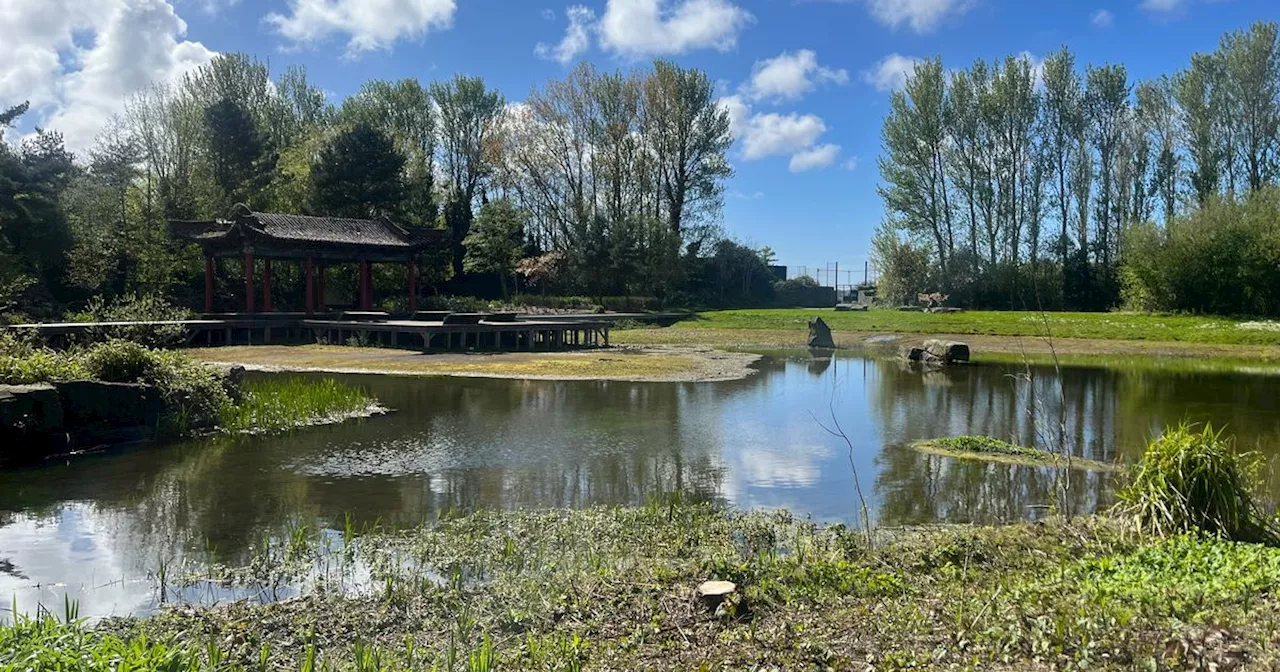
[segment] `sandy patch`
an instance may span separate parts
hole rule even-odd
[[[554,380],[609,380],[647,382],[708,382],[742,379],[756,372],[752,366],[761,356],[752,353],[726,352],[707,347],[679,346],[621,347],[570,352],[539,353],[523,352],[493,353],[425,353],[405,350],[314,345],[298,346],[278,346],[264,345],[188,349],[185,354],[209,363],[243,366],[250,370],[374,374],[435,375]]]

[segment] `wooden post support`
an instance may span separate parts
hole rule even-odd
[[[325,274],[325,265],[319,264],[316,270],[316,309],[322,313],[326,311]]]
[[[207,254],[204,259],[205,280],[204,291],[204,310],[206,314],[213,312],[214,276],[214,258]]]
[[[363,260],[359,262],[359,301],[360,309],[366,311],[370,310],[372,302],[371,299],[370,278],[371,279],[369,262]]]
[[[411,314],[417,310],[416,266],[414,261],[411,257],[407,264],[408,286],[408,307]]]
[[[314,314],[315,299],[314,292],[314,263],[312,257],[307,257],[304,263],[305,301],[305,312],[309,316]]]
[[[263,284],[263,297],[262,308],[263,312],[272,312],[272,262],[270,258],[264,259]]]
[[[244,252],[244,272],[245,294],[245,309],[246,313],[253,313],[255,308],[254,299],[254,257],[251,251]]]

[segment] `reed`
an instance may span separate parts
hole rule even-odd
[[[1118,494],[1121,509],[1143,530],[1163,536],[1184,532],[1201,532],[1233,540],[1276,544],[1280,539],[1274,522],[1262,513],[1253,495],[1257,481],[1257,454],[1236,452],[1233,441],[1207,423],[1202,429],[1185,423],[1167,431],[1149,444],[1130,481]]]
[[[262,379],[247,382],[243,385],[241,400],[224,408],[220,424],[223,430],[233,432],[275,433],[302,427],[339,421],[365,414],[376,408],[375,402],[363,389],[340,383],[330,378],[316,380],[294,377]]]

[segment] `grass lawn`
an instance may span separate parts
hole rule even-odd
[[[353,578],[361,565],[371,572],[368,588],[315,590],[300,598],[263,606],[242,602],[214,608],[179,607],[148,619],[114,619],[95,627],[59,624],[63,614],[0,628],[0,669],[171,670],[600,670],[1110,669],[1274,669],[1280,606],[1273,587],[1280,582],[1280,549],[1182,535],[1162,539],[1124,530],[1112,519],[1092,518],[998,527],[959,526],[880,531],[873,543],[854,530],[817,526],[781,511],[748,513],[657,499],[647,507],[540,511],[480,512],[405,531],[356,534],[349,549],[327,557],[332,570]],[[306,529],[286,536],[246,573],[227,575],[228,582],[307,571],[314,559]],[[737,589],[718,610],[695,598],[696,587],[708,580],[733,581]]]
[[[828,309],[756,309],[703,312],[671,329],[804,330],[810,317],[821,316],[834,331],[935,334],[965,334],[1042,337],[1047,333],[1056,338],[1153,341],[1216,344],[1280,345],[1280,322],[1212,317],[1127,313],[1046,313],[1007,311],[971,311],[943,314],[881,310],[858,312],[838,312]]]
[[[1149,366],[1153,363],[1194,362],[1200,368],[1215,370],[1269,369],[1280,363],[1280,322],[1203,317],[1124,313],[1050,313],[979,311],[945,314],[931,314],[885,310],[862,312],[838,312],[828,309],[757,309],[703,312],[667,328],[616,329],[611,336],[614,343],[637,346],[696,345],[751,351],[787,350],[805,347],[808,319],[819,315],[830,325],[837,348],[892,352],[931,337],[955,338],[970,343],[976,363],[1051,362],[1054,350],[1064,365]],[[1046,321],[1052,339],[1046,339]]]

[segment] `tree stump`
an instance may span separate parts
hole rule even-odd
[[[704,582],[697,587],[697,597],[709,611],[713,611],[728,598],[736,592],[736,584],[728,581],[713,580]]]

